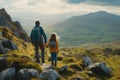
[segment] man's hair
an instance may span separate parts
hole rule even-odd
[[[39,21],[35,21],[35,25],[37,26],[41,24],[40,23]]]

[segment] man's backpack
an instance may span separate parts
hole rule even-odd
[[[33,43],[37,42],[41,42],[42,40],[42,35],[40,31],[40,28],[39,27],[35,27],[35,29],[34,27],[31,33],[31,38]]]
[[[51,40],[49,44],[49,47],[55,48],[56,46],[56,42],[53,40]]]

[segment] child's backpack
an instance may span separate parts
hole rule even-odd
[[[31,33],[31,35],[32,39],[31,37],[32,41],[33,42],[41,42],[42,40],[42,36],[40,30],[40,28],[39,27],[35,27],[35,29],[34,27]]]
[[[51,40],[49,44],[49,47],[55,48],[56,46],[56,41],[52,40]]]

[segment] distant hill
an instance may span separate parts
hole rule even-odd
[[[100,12],[90,13],[85,15],[79,16],[74,16],[65,21],[59,23],[55,25],[54,30],[56,32],[60,35],[61,39],[61,44],[64,45],[71,45],[69,46],[74,45],[72,46],[83,44],[89,43],[102,42],[106,42],[110,41],[119,40],[120,38],[120,16],[113,14],[103,11],[98,11]]]

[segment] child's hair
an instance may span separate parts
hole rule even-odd
[[[50,41],[55,41],[56,43],[56,34],[54,33],[52,33],[50,39]]]

